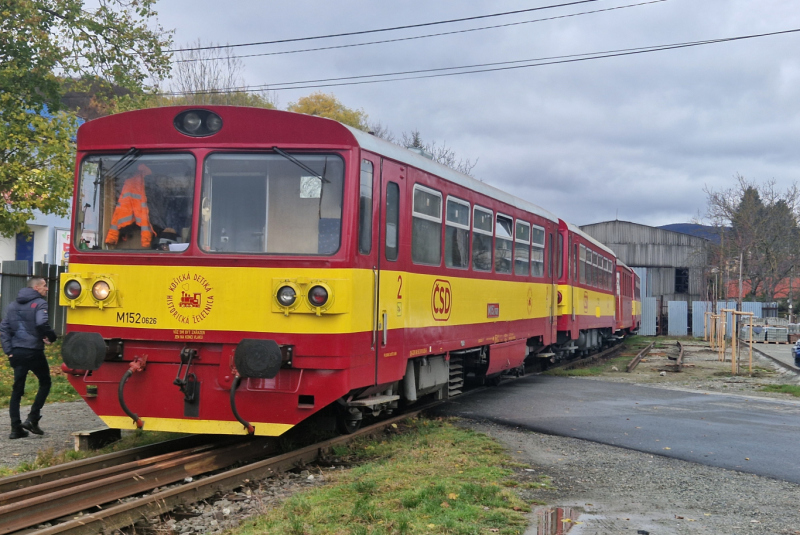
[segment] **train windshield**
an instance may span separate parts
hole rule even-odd
[[[203,170],[203,185],[199,243],[202,250],[215,253],[242,253],[320,255],[331,255],[340,248],[344,171],[344,162],[338,155],[304,154],[288,154],[280,153],[256,154],[238,154],[215,153],[206,158]]]
[[[74,245],[79,249],[127,251],[150,251],[181,252],[188,247],[191,231],[192,213],[196,160],[191,154],[143,154],[134,148],[124,154],[89,156],[82,161],[80,173],[79,206]]]

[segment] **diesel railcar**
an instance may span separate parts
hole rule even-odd
[[[447,397],[459,394],[465,380],[485,381],[522,370],[526,358],[542,361],[594,348],[611,339],[615,326],[614,253],[545,210],[436,163],[426,157],[331,120],[273,110],[209,106],[139,110],[90,121],[79,128],[70,265],[62,280],[60,303],[70,308],[62,357],[70,382],[109,427],[201,433],[279,435],[324,408],[335,413],[344,431],[356,429],[364,416],[389,411],[427,395]]]

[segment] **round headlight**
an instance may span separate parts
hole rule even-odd
[[[64,286],[64,293],[68,299],[76,299],[80,296],[82,289],[81,284],[76,280],[69,280]]]
[[[557,303],[560,304],[562,303],[563,296],[561,291],[558,291],[557,296]]]
[[[107,299],[109,295],[111,290],[109,284],[104,281],[98,281],[93,285],[92,289],[92,293],[95,298],[96,299],[101,301]]]
[[[202,123],[201,119],[197,113],[191,112],[185,115],[183,119],[183,125],[185,129],[189,132],[193,132],[197,131],[200,127]]]
[[[290,286],[283,286],[278,290],[277,297],[278,302],[283,306],[287,307],[293,305],[296,299],[296,293],[294,289]]]
[[[309,301],[313,306],[318,307],[323,306],[327,302],[328,298],[328,292],[324,287],[320,286],[315,286],[310,289],[308,295]]]
[[[210,113],[206,119],[206,126],[209,132],[213,133],[218,131],[222,126],[222,121],[220,117],[216,114]]]

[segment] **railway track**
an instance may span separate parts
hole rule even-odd
[[[193,436],[173,441],[65,464],[0,480],[0,534],[21,532],[40,535],[61,534],[96,534],[131,525],[141,518],[163,514],[179,506],[196,502],[222,492],[238,488],[246,481],[264,479],[318,459],[321,453],[336,445],[343,445],[359,437],[371,435],[432,407],[434,403],[364,428],[355,433],[320,442],[288,453],[278,454],[277,440],[269,437],[230,437],[210,439],[205,436]],[[50,527],[36,528],[46,522]]]

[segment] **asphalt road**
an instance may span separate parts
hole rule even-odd
[[[573,437],[703,464],[765,476],[800,484],[800,402],[645,387],[619,383],[544,376],[529,376],[503,384],[497,388],[487,388],[455,399],[435,409],[435,414],[484,420],[547,434]]]

